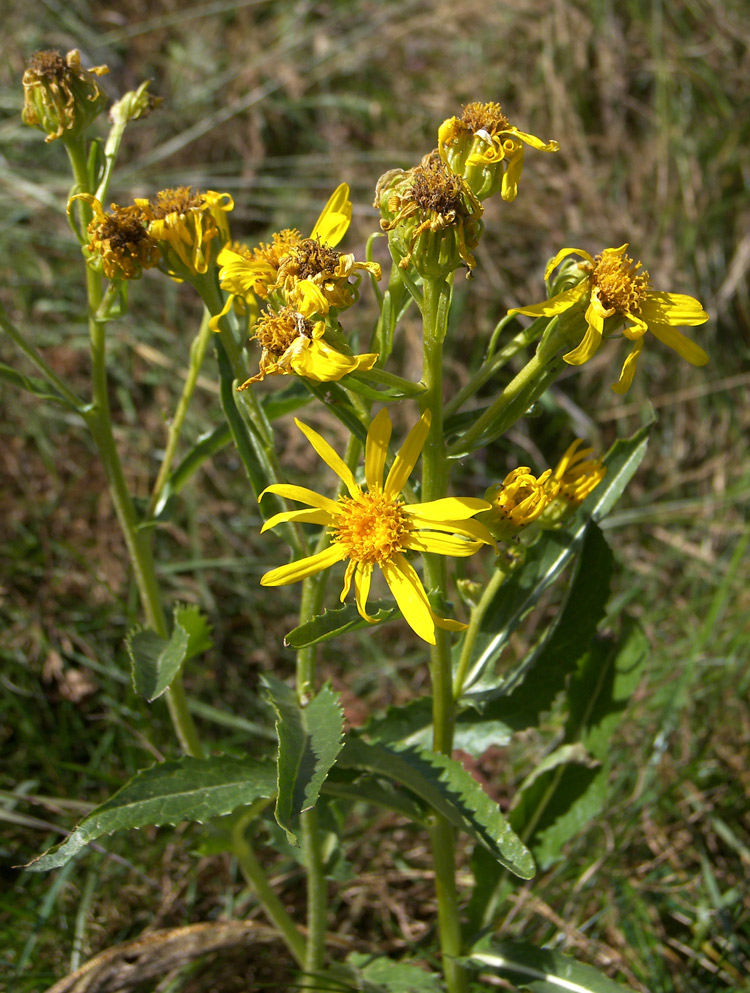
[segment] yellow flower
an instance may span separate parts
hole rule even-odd
[[[513,537],[523,528],[537,520],[557,495],[560,489],[560,483],[553,475],[550,468],[537,478],[529,467],[521,466],[508,473],[502,484],[496,484],[487,490],[485,497],[491,505],[491,509],[480,516],[481,522],[485,524],[496,538],[506,540]]]
[[[24,123],[46,132],[46,142],[78,135],[97,117],[107,103],[107,97],[95,78],[109,72],[107,65],[97,66],[87,70],[82,68],[79,50],[70,50],[64,58],[58,51],[39,51],[32,56],[23,75],[24,105],[22,116]]]
[[[287,229],[274,235],[272,244],[263,244],[248,256],[224,248],[219,257],[221,288],[231,295],[221,314],[214,317],[211,326],[217,331],[219,318],[228,311],[233,297],[253,293],[265,299],[271,297],[278,306],[289,304],[307,315],[314,313],[325,315],[332,308],[343,309],[352,305],[357,297],[357,285],[349,282],[349,277],[358,270],[366,270],[379,279],[382,272],[378,263],[356,262],[353,254],[342,254],[334,249],[344,236],[351,222],[352,210],[348,184],[342,183],[331,195],[308,238],[302,238],[296,229]]]
[[[516,198],[523,165],[524,143],[538,150],[552,152],[559,151],[559,144],[553,140],[546,142],[511,125],[496,102],[471,102],[464,107],[461,117],[453,117],[443,122],[438,131],[439,154],[454,173],[463,177],[479,199],[484,199],[501,189],[502,200],[511,201]]]
[[[593,448],[578,449],[583,443],[582,439],[576,439],[568,448],[554,471],[552,479],[559,484],[559,497],[574,507],[579,506],[599,484],[606,474],[606,469],[600,458],[590,458],[593,452]]]
[[[545,274],[545,280],[562,260],[573,253],[585,259],[577,265],[584,276],[577,284],[539,304],[509,310],[509,314],[519,313],[534,317],[560,315],[587,304],[582,319],[586,332],[578,346],[562,356],[568,364],[579,365],[591,359],[601,346],[606,329],[608,336],[621,328],[624,336],[635,343],[625,361],[618,382],[611,387],[617,394],[624,394],[631,385],[646,332],[650,331],[653,335],[693,365],[703,366],[710,360],[703,349],[675,329],[679,326],[696,326],[707,322],[708,316],[698,300],[690,296],[651,290],[648,273],[624,253],[629,245],[625,244],[617,248],[608,248],[594,258],[586,251],[574,248],[564,248],[549,262]],[[624,320],[632,323],[622,327]],[[605,328],[605,320],[611,323]]]
[[[388,233],[391,246],[399,260],[399,267],[405,269],[412,265],[423,278],[445,277],[465,264],[470,275],[476,264],[471,252],[478,244],[483,228],[481,218],[483,211],[482,205],[463,179],[444,164],[435,151],[424,156],[420,164],[407,171],[391,170],[382,176],[377,185],[374,206],[380,209],[383,215],[379,226]]]
[[[148,233],[160,243],[167,273],[174,278],[180,280],[202,275],[214,264],[220,251],[230,238],[228,221],[225,214],[235,207],[230,194],[210,191],[204,193],[187,186],[160,191],[152,199],[136,198],[134,202],[140,209],[148,225]]]
[[[91,206],[94,216],[86,229],[90,239],[85,251],[90,253],[89,264],[98,269],[110,280],[140,278],[143,269],[157,266],[162,256],[158,243],[149,234],[140,208],[134,205],[122,207],[112,203],[110,213],[104,212],[100,201],[91,194],[78,194],[70,198],[68,209],[74,200],[82,200]]]
[[[254,326],[252,337],[258,340],[262,347],[258,374],[250,378],[237,389],[244,390],[253,383],[263,380],[266,375],[295,373],[319,382],[338,381],[344,376],[359,369],[370,370],[378,359],[378,353],[369,353],[356,356],[343,354],[332,347],[323,338],[326,324],[322,320],[314,323],[291,307],[286,307],[277,312],[270,308],[264,311]]]
[[[306,505],[312,509],[282,512],[267,520],[263,532],[283,522],[295,521],[327,526],[332,542],[324,551],[269,571],[260,579],[263,586],[281,586],[301,580],[348,558],[341,601],[345,600],[353,583],[358,611],[365,620],[376,623],[366,610],[374,566],[378,565],[407,623],[426,643],[435,644],[435,625],[450,630],[460,630],[466,626],[452,619],[439,618],[432,610],[422,582],[404,553],[411,551],[466,557],[494,540],[484,527],[469,519],[490,505],[478,498],[447,498],[423,503],[405,504],[400,496],[426,441],[431,417],[427,410],[407,437],[382,484],[392,425],[387,410],[381,410],[369,426],[365,450],[365,490],[359,485],[347,465],[318,433],[299,421],[295,422],[318,454],[345,484],[347,494],[333,500],[304,487],[277,483],[264,490]]]

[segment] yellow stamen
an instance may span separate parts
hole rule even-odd
[[[405,538],[412,529],[404,512],[402,502],[386,496],[381,492],[361,492],[356,498],[345,496],[339,497],[340,511],[332,528],[333,541],[342,545],[348,557],[355,562],[369,565],[382,564],[403,550]]]
[[[312,339],[312,323],[291,307],[284,307],[278,312],[268,309],[263,312],[253,328],[253,336],[260,343],[263,348],[277,358],[282,356],[295,340],[301,336]]]
[[[591,279],[593,284],[598,290],[599,299],[605,309],[624,315],[631,313],[639,313],[649,289],[649,275],[647,271],[638,272],[642,267],[642,262],[636,262],[626,254],[610,250],[595,256]],[[585,269],[588,265],[583,263]]]

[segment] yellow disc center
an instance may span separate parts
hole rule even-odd
[[[363,492],[355,498],[345,496],[338,498],[341,509],[333,529],[333,540],[342,544],[348,557],[354,561],[365,564],[382,564],[404,549],[404,540],[411,529],[401,503],[379,492]]]

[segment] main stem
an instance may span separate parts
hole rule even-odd
[[[426,280],[424,286],[423,319],[423,383],[426,388],[422,398],[422,407],[431,411],[430,431],[422,453],[422,501],[442,499],[447,494],[449,474],[443,428],[443,341],[446,333],[450,301],[450,286],[445,280]],[[435,873],[443,972],[449,993],[467,993],[469,974],[457,961],[463,950],[459,909],[455,878],[455,830],[449,822],[439,815],[435,815],[431,836]],[[452,687],[451,649],[446,631],[436,627],[436,643],[431,652],[431,671],[433,695],[433,749],[448,756],[452,755],[455,709]],[[426,588],[445,594],[447,585],[445,561],[442,556],[424,555]]]

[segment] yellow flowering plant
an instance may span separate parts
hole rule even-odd
[[[602,803],[602,778],[558,776],[559,769],[604,767],[607,743],[595,728],[621,711],[621,695],[642,667],[647,648],[637,626],[608,615],[606,637],[596,631],[605,614],[613,558],[597,524],[611,509],[644,455],[647,431],[617,442],[603,458],[581,439],[554,451],[549,467],[522,465],[513,451],[522,421],[564,370],[588,362],[617,333],[634,342],[614,389],[628,389],[647,331],[696,366],[707,362],[706,352],[675,329],[703,324],[708,315],[693,297],[652,290],[648,274],[618,247],[591,254],[564,247],[549,262],[547,277],[564,261],[564,275],[543,303],[513,309],[491,337],[483,360],[453,393],[443,374],[455,276],[481,265],[482,200],[498,191],[506,202],[516,196],[525,146],[552,153],[557,147],[511,125],[495,102],[472,103],[436,131],[437,146],[412,168],[389,170],[377,184],[373,225],[383,250],[381,263],[339,250],[354,215],[348,184],[338,184],[306,238],[288,227],[255,247],[244,246],[230,228],[233,197],[179,185],[104,211],[124,129],[156,106],[141,87],[118,102],[102,161],[92,154],[72,109],[100,107],[95,70],[82,72],[77,58],[44,54],[40,79],[27,78],[27,122],[65,139],[76,185],[68,208],[85,264],[92,377],[91,395],[79,396],[5,316],[1,325],[44,379],[45,394],[27,377],[15,381],[62,405],[86,425],[98,450],[133,568],[142,617],[127,639],[134,691],[149,701],[165,699],[181,755],[145,769],[86,817],[69,837],[28,866],[35,872],[63,865],[89,842],[124,827],[211,821],[212,846],[230,851],[308,988],[311,982],[380,989],[359,959],[330,938],[328,830],[361,804],[389,807],[427,832],[433,859],[440,978],[429,988],[468,993],[483,963],[505,961],[485,944],[500,925],[507,874],[526,881],[561,857],[562,846]],[[246,543],[262,589],[301,584],[298,625],[261,646],[273,663],[264,691],[275,717],[275,746],[243,756],[215,741],[207,751],[182,681],[186,663],[196,667],[211,644],[209,624],[199,608],[167,603],[155,557],[154,535],[199,465],[231,442],[248,477],[248,506],[260,516]],[[148,499],[136,499],[124,470],[110,411],[106,327],[128,309],[123,286],[153,268],[134,288],[159,287],[158,272],[191,285],[204,303],[203,318],[185,355],[183,383]],[[375,715],[363,729],[346,728],[339,695],[320,679],[320,654],[331,639],[342,636],[409,645],[430,679],[423,698]],[[489,746],[530,728],[560,699],[579,719],[520,784],[510,805],[496,803],[453,755],[457,747],[477,757]],[[308,894],[304,925],[255,852],[265,838],[282,851],[300,844]],[[401,318],[410,304],[422,315],[422,370],[417,383],[386,367]],[[182,435],[199,374],[207,375],[213,348],[220,401],[212,432],[190,444]],[[295,426],[332,473],[315,489],[285,457],[286,415],[305,407]],[[568,591],[555,617],[534,616],[544,634],[528,651],[514,633],[563,574]],[[359,294],[375,288],[387,264],[389,273],[375,322],[358,315]],[[536,319],[500,348],[498,339],[517,314]],[[457,869],[474,879],[470,918],[465,917]],[[475,846],[471,866],[457,865],[459,832]],[[414,988],[409,963],[393,963],[400,989]],[[329,572],[338,575],[339,594],[327,591]],[[418,957],[434,960],[428,936]],[[351,345],[338,317],[358,333]],[[576,976],[576,963],[567,963],[558,976]],[[277,539],[289,545],[285,562]]]

